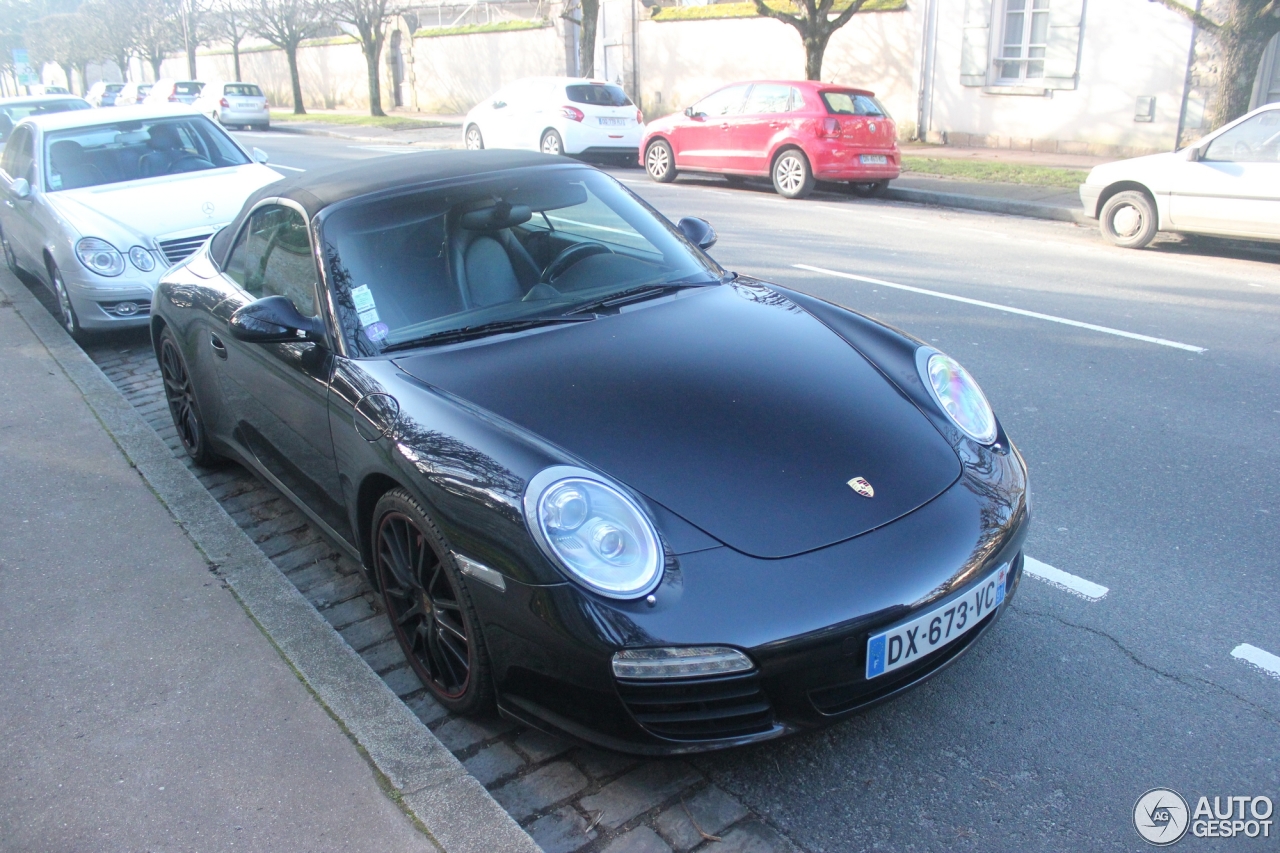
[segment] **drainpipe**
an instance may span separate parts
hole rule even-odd
[[[920,74],[917,103],[916,140],[925,142],[931,121],[934,71],[936,55],[937,27],[937,0],[926,0],[924,8],[924,17],[922,31]]]

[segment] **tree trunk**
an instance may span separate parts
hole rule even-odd
[[[297,45],[295,44],[286,49],[287,58],[290,72],[294,107],[293,114],[298,115],[305,115],[306,111],[304,106],[297,61]]]
[[[236,40],[232,40],[232,48],[235,82],[242,82],[240,60],[239,42]]]
[[[162,56],[151,56],[149,61],[153,71],[153,77],[152,82],[158,81],[160,78],[160,70],[164,57]]]
[[[80,76],[81,84],[81,96],[86,96],[89,88],[87,69],[89,63],[87,61],[78,68]]]
[[[189,80],[199,80],[197,72],[196,61],[197,63],[196,55],[197,45],[194,40],[189,40],[186,47],[188,66]]]
[[[1248,110],[1261,57],[1273,33],[1255,28],[1250,28],[1244,32],[1226,31],[1219,38],[1222,60],[1214,106],[1211,112],[1211,129],[1215,129],[1245,114]]]
[[[381,39],[375,39],[373,45],[362,40],[362,47],[366,56],[370,105],[370,115],[375,116],[386,116],[381,104],[380,73],[378,58]]]
[[[127,52],[123,52],[116,58],[121,74],[121,82],[125,83],[129,82],[129,60]]]
[[[599,0],[581,0],[581,18],[579,48],[580,58],[579,76],[588,78],[596,76],[594,63],[597,25],[599,14]]]
[[[59,62],[58,65],[63,70],[66,80],[66,87],[70,92],[74,92],[74,84],[73,69],[70,64]]]
[[[806,56],[806,80],[820,81],[825,52],[830,34],[822,36],[804,36],[803,40]]]

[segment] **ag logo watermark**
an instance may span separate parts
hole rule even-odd
[[[1135,803],[1133,815],[1134,828],[1144,840],[1156,846],[1169,846],[1182,839],[1189,831],[1197,838],[1271,837],[1274,806],[1270,797],[1260,795],[1219,796],[1198,798],[1193,812],[1179,792],[1164,788],[1155,788],[1144,793]]]

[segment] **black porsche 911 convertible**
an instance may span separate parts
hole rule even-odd
[[[154,297],[151,331],[171,410],[186,450],[200,465],[234,457],[285,493],[368,571],[415,672],[443,705],[463,714],[493,707],[526,724],[629,753],[676,753],[744,744],[815,726],[904,691],[954,660],[997,620],[1019,583],[1029,512],[1025,466],[972,377],[950,357],[869,318],[792,290],[727,272],[706,254],[716,235],[704,220],[668,221],[605,173],[561,157],[500,151],[404,154],[289,178],[260,189],[206,247],[167,274]]]

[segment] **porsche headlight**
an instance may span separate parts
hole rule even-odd
[[[991,444],[998,435],[995,416],[985,396],[971,375],[954,359],[938,351],[922,347],[917,353],[917,365],[923,379],[942,409],[959,429],[974,440],[982,444]]]
[[[155,267],[155,261],[153,255],[145,248],[141,246],[134,246],[129,250],[128,255],[130,260],[136,268],[143,272],[151,272]]]
[[[82,264],[90,270],[102,276],[111,277],[120,275],[124,270],[124,258],[116,248],[104,240],[87,236],[76,243],[76,254]]]
[[[659,584],[662,575],[663,553],[656,531],[642,509],[622,491],[587,470],[566,466],[557,466],[543,470],[529,482],[524,501],[529,526],[539,544],[552,560],[590,590],[611,598],[635,598],[649,593]]]

